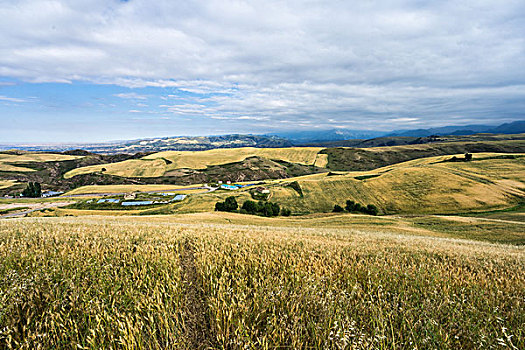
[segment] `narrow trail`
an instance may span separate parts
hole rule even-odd
[[[193,243],[189,240],[185,241],[180,258],[180,262],[182,270],[182,281],[184,285],[185,295],[184,302],[185,306],[184,325],[186,337],[188,342],[189,348],[194,349],[209,349],[214,348],[214,343],[212,335],[210,323],[206,316],[208,313],[208,308],[205,302],[205,294],[199,286],[200,279],[201,279],[196,267],[195,260]]]

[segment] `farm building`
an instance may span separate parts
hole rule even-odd
[[[262,187],[257,187],[256,190],[256,192],[263,194],[269,194],[270,192],[270,190],[266,188]]]
[[[127,200],[132,200],[136,198],[136,194],[134,193],[127,193],[124,195],[124,199]]]

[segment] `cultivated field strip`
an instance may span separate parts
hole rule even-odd
[[[44,348],[182,349],[186,348],[257,349],[293,348],[336,349],[414,349],[503,348],[520,349],[525,347],[525,248],[464,240],[400,235],[377,229],[276,227],[214,224],[181,224],[170,218],[119,218],[85,217],[4,220],[0,222],[0,347],[33,349]]]

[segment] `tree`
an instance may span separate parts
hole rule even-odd
[[[467,152],[466,154],[465,152],[465,161],[471,161],[472,159],[472,154],[471,154]]]
[[[225,199],[224,206],[225,211],[233,212],[234,211],[238,209],[238,204],[234,196],[230,196]]]
[[[283,208],[281,211],[281,215],[284,216],[290,216],[291,214],[291,210],[287,208]]]
[[[270,204],[272,208],[273,213],[272,213],[273,215],[271,216],[278,216],[280,212],[280,206],[276,203],[270,203]]]
[[[333,212],[343,212],[344,210],[344,208],[339,205],[335,204],[337,205],[334,205]]]
[[[349,212],[355,211],[356,205],[356,203],[352,200],[347,200],[346,203],[345,209]]]
[[[249,214],[256,214],[257,210],[257,203],[253,201],[249,200],[248,200],[243,203],[242,208],[244,210]]]
[[[215,211],[225,211],[224,206],[224,202],[217,202],[215,205]]]
[[[378,210],[376,206],[371,204],[370,204],[368,205],[367,205],[366,209],[366,213],[370,214],[371,215],[376,215],[378,214]]]
[[[29,182],[26,187],[22,192],[22,196],[26,197],[33,198],[41,197],[41,187],[40,183],[36,182]]]

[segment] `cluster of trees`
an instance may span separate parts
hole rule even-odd
[[[238,204],[235,198],[236,197],[231,196],[226,198],[224,202],[217,202],[215,206],[215,211],[219,211],[234,212],[238,209]]]
[[[291,210],[285,208],[281,209],[277,203],[258,201],[246,200],[243,204],[239,212],[245,214],[262,215],[260,216],[273,217],[277,216],[280,214],[283,216],[291,216]],[[236,212],[239,207],[235,197],[231,196],[226,198],[224,202],[217,202],[215,206],[215,211]]]
[[[260,215],[268,217],[278,216],[281,212],[280,206],[276,203],[260,201],[256,202],[254,201],[248,200],[243,203],[243,205],[241,209],[241,213],[244,213],[256,215]]]
[[[26,197],[35,198],[41,197],[42,194],[41,187],[40,183],[36,182],[29,182],[26,187],[22,192],[22,196]]]
[[[369,204],[365,206],[352,200],[348,200],[347,199],[345,208],[341,207],[341,206],[336,204],[333,209],[333,212],[345,212],[343,211],[352,212],[358,212],[367,214],[372,215],[376,215],[378,214],[378,210],[376,206],[371,204]]]
[[[466,154],[465,152],[464,158],[459,158],[455,156],[445,161],[454,162],[465,162],[472,161],[473,157],[473,155],[472,154],[467,152]]]

